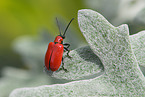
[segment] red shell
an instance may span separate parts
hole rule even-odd
[[[63,53],[64,48],[62,44],[57,44],[59,43],[55,44],[54,42],[50,42],[48,46],[48,47],[45,57],[45,65],[48,70],[51,69],[49,70],[54,71],[58,70],[61,64]]]
[[[60,36],[57,36],[54,41],[54,43],[58,43],[61,44],[61,43],[63,40],[64,39]]]

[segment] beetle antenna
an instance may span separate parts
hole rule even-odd
[[[61,31],[57,18],[56,18],[58,29],[59,27],[60,36],[62,36]]]
[[[65,38],[65,34],[69,26],[74,18],[73,17],[67,26],[63,34],[64,39]]]

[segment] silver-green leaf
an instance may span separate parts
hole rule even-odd
[[[131,45],[137,60],[139,65],[142,66],[144,66],[145,68],[145,31],[142,31],[138,33],[130,36]]]
[[[86,47],[83,47],[73,50],[68,54],[71,56],[72,56],[72,58],[68,58],[65,52],[64,59],[64,64],[65,62],[64,67],[69,71],[67,72],[66,72],[63,70],[58,71],[54,72],[53,73],[51,76],[56,78],[59,79],[73,80],[88,79],[96,77],[102,74],[104,69],[102,64],[100,60],[92,51],[89,46],[84,46]]]
[[[128,28],[127,25],[122,25],[118,27],[115,27],[108,22],[102,15],[94,11],[87,9],[83,9],[85,10],[79,10],[78,15],[78,20],[79,26],[91,49],[99,58],[101,61],[104,67],[104,72],[101,76],[97,77],[87,80],[81,80],[68,83],[64,84],[47,85],[33,88],[23,88],[14,90],[10,95],[10,97],[23,97],[21,96],[29,97],[36,96],[40,97],[57,96],[141,96],[145,96],[145,79],[139,67],[136,59],[130,44]],[[72,57],[74,56],[76,55],[72,55]]]

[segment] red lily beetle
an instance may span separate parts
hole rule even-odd
[[[68,70],[64,68],[63,56],[63,52],[64,50],[68,51],[67,54],[67,56],[71,57],[69,55],[70,50],[69,49],[70,44],[67,43],[63,44],[63,39],[65,39],[65,34],[69,26],[74,18],[73,17],[67,26],[63,34],[64,35],[62,35],[58,22],[57,18],[56,17],[57,24],[59,29],[60,35],[59,35],[55,38],[54,42],[50,42],[48,46],[48,48],[46,52],[45,59],[45,68],[46,70],[57,71],[60,67],[62,63],[62,68],[60,69],[64,69],[62,70],[66,71]]]

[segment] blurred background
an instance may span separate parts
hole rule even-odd
[[[130,32],[130,34],[134,34],[140,31],[145,29],[145,0],[0,0],[0,88],[1,94],[0,92],[0,97],[7,97],[12,90],[16,88],[24,87],[37,86],[46,84],[65,83],[63,81],[57,80],[49,77],[43,73],[44,58],[46,49],[49,42],[54,40],[55,36],[59,34],[58,28],[56,24],[56,16],[58,19],[63,32],[69,21],[73,18],[75,19],[70,26],[66,35],[66,42],[69,42],[71,45],[70,49],[74,49],[87,44],[79,29],[77,21],[77,14],[78,10],[83,9],[91,9],[96,11],[100,13],[110,22],[115,26],[118,26],[124,23],[128,24]]]
[[[62,23],[63,21],[65,25],[65,27],[70,20],[70,19],[74,17],[75,18],[75,22],[74,20],[72,26],[78,31],[73,33],[81,35],[79,32],[77,21],[77,11],[82,8],[84,8],[84,4],[80,1],[76,0],[69,0],[71,1],[65,0],[0,0],[0,69],[1,69],[6,66],[12,66],[21,67],[23,63],[19,54],[15,53],[12,49],[12,44],[13,40],[20,36],[26,35],[35,36],[41,33],[45,30],[45,32],[51,34],[53,38],[49,41],[53,41],[54,37],[55,36],[59,34],[58,32],[58,28],[56,24],[55,18],[57,17]]]

